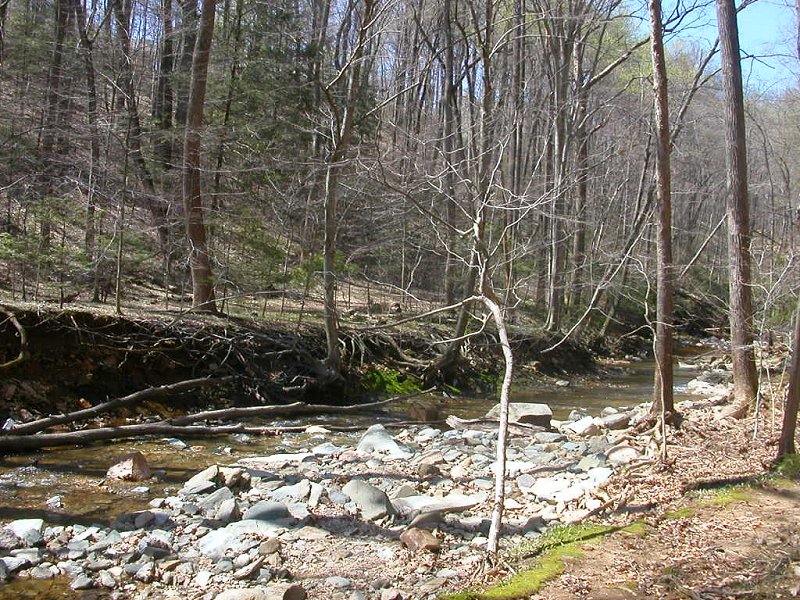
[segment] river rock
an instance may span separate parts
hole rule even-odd
[[[251,484],[251,478],[249,473],[244,469],[240,467],[219,467],[219,483],[222,485],[231,489],[236,489],[245,490],[250,488]]]
[[[630,463],[641,458],[642,454],[635,448],[625,445],[618,445],[607,450],[606,453],[609,463],[616,466]]]
[[[151,476],[150,468],[145,457],[142,453],[137,451],[126,455],[122,457],[107,470],[106,477],[110,479],[137,481],[143,481],[149,479]]]
[[[431,532],[414,527],[405,530],[400,536],[400,540],[404,546],[413,552],[428,551],[433,552],[437,552],[441,550],[441,542]]]
[[[207,515],[211,516],[215,515],[222,503],[228,500],[232,500],[234,496],[231,490],[227,487],[221,487],[205,497],[197,501],[198,507]]]
[[[581,471],[588,471],[593,468],[605,466],[607,462],[606,456],[602,454],[592,454],[584,456],[577,464],[575,468]]]
[[[227,590],[217,595],[215,600],[305,600],[307,596],[305,589],[301,586],[297,584],[287,583],[274,583],[266,586],[255,588]]]
[[[279,502],[269,501],[260,501],[255,504],[245,511],[242,516],[243,520],[254,520],[271,524],[281,527],[288,525],[291,518],[288,508],[283,504]]]
[[[9,579],[11,573],[2,559],[0,559],[0,581],[5,581]]]
[[[41,519],[20,519],[11,522],[4,527],[25,543],[22,545],[33,546],[41,544],[43,540],[42,533],[45,522]]]
[[[312,453],[319,456],[336,456],[342,453],[346,448],[337,446],[330,442],[325,442],[312,448]]]
[[[223,501],[220,505],[215,516],[216,519],[224,523],[229,523],[241,519],[241,512],[236,498],[230,498]]]
[[[550,428],[552,415],[552,411],[548,405],[539,403],[519,403],[513,402],[509,404],[509,422],[513,423],[528,424],[539,426],[546,428]],[[498,403],[486,414],[486,418],[493,419],[498,419],[500,414],[500,407]]]
[[[326,583],[333,587],[337,589],[349,589],[352,585],[352,581],[344,577],[338,576],[332,576],[325,579]]]
[[[587,416],[564,426],[565,429],[579,436],[590,436],[597,435],[601,430],[603,423],[601,419],[590,416]]]
[[[604,427],[611,430],[618,430],[625,429],[628,425],[630,421],[630,417],[625,413],[618,413],[614,414],[611,414],[601,417],[602,422]]]
[[[307,499],[311,491],[311,485],[308,479],[304,479],[293,485],[282,486],[272,492],[271,497],[273,501],[280,502],[293,499],[294,500],[302,501]]]
[[[355,479],[349,482],[344,486],[342,491],[352,499],[361,511],[363,518],[367,520],[376,520],[396,513],[395,509],[385,492],[363,481]]]
[[[243,551],[252,547],[255,541],[272,537],[284,528],[273,523],[259,520],[248,519],[229,524],[225,527],[210,532],[199,541],[198,548],[201,553],[215,561],[223,558],[226,554],[237,555]]]
[[[567,503],[583,495],[583,489],[576,485],[574,479],[561,476],[554,476],[556,477],[540,478],[529,488],[530,493],[534,494],[539,499],[555,503],[562,502]]]
[[[357,452],[365,454],[372,454],[376,453],[385,454],[391,458],[407,458],[411,455],[403,449],[386,430],[383,425],[378,424],[370,426],[361,439],[356,449]]]
[[[94,588],[94,583],[92,579],[84,574],[79,574],[70,584],[71,589],[76,590],[86,590]]]
[[[25,542],[21,538],[8,528],[2,528],[0,531],[0,552],[4,552],[25,546]]]
[[[567,438],[563,434],[555,432],[538,432],[534,434],[534,441],[539,444],[559,443],[567,440]]]

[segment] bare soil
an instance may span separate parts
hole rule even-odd
[[[792,598],[800,596],[800,482],[762,476],[775,450],[770,415],[762,415],[759,434],[753,436],[755,421],[716,420],[717,406],[701,411],[691,410],[685,427],[674,435],[667,465],[654,464],[646,471],[617,478],[616,497],[628,498],[624,508],[611,517],[611,523],[626,524],[638,516],[647,526],[635,533],[621,531],[583,544],[583,555],[568,562],[564,574],[549,583],[534,598],[542,600],[590,599],[601,600],[665,598],[701,600],[747,598]]]

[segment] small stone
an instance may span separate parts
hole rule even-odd
[[[155,567],[154,563],[145,563],[138,568],[133,576],[135,579],[144,583],[150,583],[154,580],[155,576]]]
[[[403,597],[400,591],[395,589],[383,589],[381,591],[380,600],[403,600]]]
[[[84,574],[81,574],[74,579],[70,584],[71,589],[76,590],[86,590],[94,588],[94,583],[92,579]]]
[[[440,476],[441,472],[439,468],[435,464],[421,463],[418,468],[418,473],[421,478],[425,479]]]
[[[326,583],[331,586],[337,589],[349,589],[352,585],[351,580],[343,577],[337,576],[331,576],[326,579]]]
[[[114,479],[136,481],[143,481],[151,477],[151,472],[149,466],[145,457],[142,453],[137,451],[126,455],[121,458],[107,470],[106,477],[110,479]]]
[[[21,538],[8,528],[2,528],[0,531],[0,551],[3,552],[23,547],[27,544]]]
[[[407,529],[401,534],[400,539],[403,545],[413,552],[425,551],[436,552],[441,551],[441,542],[431,532],[414,527]]]
[[[283,504],[278,502],[264,501],[260,501],[249,508],[242,516],[244,520],[256,520],[271,523],[277,523],[284,524],[291,516],[287,507]]]
[[[263,556],[235,571],[233,575],[234,579],[239,580],[249,579],[258,574],[259,571],[265,559]]]
[[[103,587],[108,589],[112,589],[116,587],[117,582],[113,575],[109,571],[105,570],[98,573],[98,581],[99,585]]]
[[[281,548],[281,541],[277,538],[270,538],[262,542],[259,546],[258,551],[260,555],[265,556],[279,552]]]

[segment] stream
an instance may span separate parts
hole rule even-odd
[[[109,525],[117,515],[145,509],[152,498],[173,495],[193,475],[213,463],[226,464],[245,457],[297,452],[314,444],[306,433],[292,433],[273,437],[257,437],[240,434],[206,439],[133,439],[116,443],[108,442],[87,447],[62,448],[0,458],[0,519],[4,521],[28,518],[40,518],[51,524]],[[603,380],[587,380],[561,387],[552,385],[515,389],[511,401],[546,403],[552,408],[554,419],[565,420],[572,409],[582,409],[591,415],[598,415],[604,407],[631,407],[648,400],[652,391],[653,363],[642,362],[604,376]],[[63,581],[16,580],[0,588],[0,598],[91,598],[89,594],[79,595],[65,586]],[[156,476],[144,483],[104,481],[106,471],[116,458],[134,451],[143,452]],[[407,418],[402,406],[392,406],[381,415],[347,416],[346,420],[335,416],[272,421],[270,425],[295,425],[313,422],[322,425],[363,425],[365,429],[373,423]],[[453,414],[462,418],[474,418],[484,415],[495,402],[487,398],[444,399],[442,415]],[[676,402],[683,399],[687,382],[698,374],[695,370],[675,368]],[[327,439],[337,445],[354,446],[363,433],[359,432],[329,434]]]
[[[92,446],[60,448],[0,458],[0,520],[39,517],[52,524],[78,523],[88,525],[99,523],[107,524],[118,514],[141,510],[151,498],[175,492],[192,475],[210,464],[232,462],[240,458],[286,452],[296,452],[308,445],[308,436],[302,432],[272,437],[256,437],[239,434],[205,439],[140,439],[100,443]],[[652,391],[653,363],[641,362],[605,377],[602,381],[588,381],[564,387],[546,386],[517,389],[512,393],[512,401],[546,403],[552,408],[554,419],[565,420],[572,409],[582,409],[595,416],[605,407],[630,407],[648,400]],[[102,485],[106,471],[115,458],[136,451],[143,453],[158,477],[142,485]],[[385,414],[365,416],[348,415],[346,422],[334,415],[289,420],[271,421],[269,425],[290,425],[307,424],[311,421],[321,425],[363,425],[364,429],[373,423],[407,418],[400,407],[390,407]],[[495,402],[485,398],[445,398],[443,404],[443,415],[453,414],[464,419],[483,416]],[[675,368],[676,401],[683,399],[686,383],[697,374],[694,370]],[[355,445],[362,432],[332,434],[328,437],[334,444]],[[60,495],[63,508],[48,508],[47,500]]]

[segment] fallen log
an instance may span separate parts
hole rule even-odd
[[[182,427],[174,426],[164,422],[156,423],[139,424],[114,427],[105,427],[68,432],[31,435],[8,435],[0,437],[0,451],[32,450],[59,446],[88,444],[92,442],[151,435],[177,436],[175,435],[192,436],[223,435],[233,433],[244,432],[246,428],[240,424],[221,426],[186,426]]]
[[[10,429],[2,432],[0,437],[26,434],[28,435],[40,432],[54,426],[91,419],[119,408],[131,405],[142,401],[199,388],[217,385],[230,381],[233,377],[224,377],[222,378],[202,378],[183,381],[157,387],[151,387],[120,398],[99,404],[90,408],[84,409],[61,415],[54,415],[14,426]]]
[[[160,422],[88,429],[58,433],[31,433],[19,434],[17,430],[12,430],[0,436],[0,452],[31,450],[68,445],[81,445],[93,442],[154,435],[191,437],[196,436],[223,435],[234,433],[245,433],[259,435],[279,435],[283,433],[302,431],[310,425],[277,427],[265,426],[248,426],[243,424],[219,425],[191,425],[200,420],[224,420],[243,417],[306,414],[344,413],[349,414],[382,406],[395,401],[408,398],[426,392],[420,392],[407,396],[400,396],[366,404],[341,406],[294,404],[287,405],[238,408],[207,411]],[[360,431],[364,426],[340,426],[322,424],[331,431]],[[404,421],[387,426],[406,426],[415,422]],[[67,415],[63,415],[49,419],[62,418]],[[137,394],[150,391],[145,389]],[[76,411],[73,415],[86,411]],[[190,380],[196,382],[209,380]]]

